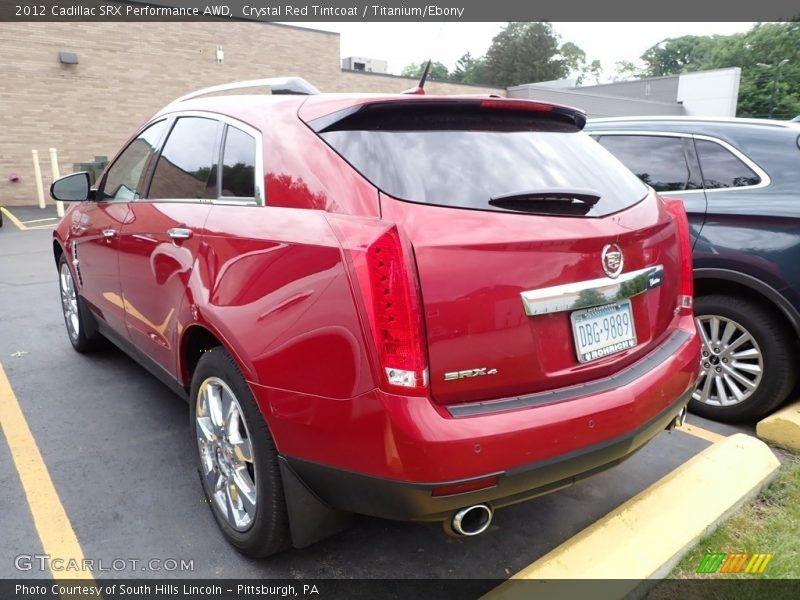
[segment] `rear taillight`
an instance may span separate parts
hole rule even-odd
[[[554,105],[550,104],[526,100],[510,99],[487,99],[480,102],[481,108],[491,109],[524,110],[538,112],[550,112],[554,111]]]
[[[679,314],[692,315],[693,293],[692,248],[687,215],[682,201],[674,198],[662,198],[666,208],[673,218],[676,224],[680,258],[680,282],[678,303]]]
[[[343,245],[350,255],[350,262],[363,303],[376,349],[381,376],[381,387],[388,392],[421,395],[428,393],[428,374],[423,332],[420,295],[414,258],[409,244],[402,239],[397,227],[374,223],[348,224],[340,220],[336,226],[342,236]],[[378,227],[380,232],[368,242],[365,238],[376,233]]]

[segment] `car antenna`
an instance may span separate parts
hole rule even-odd
[[[404,94],[423,95],[425,94],[424,87],[430,70],[431,64],[431,60],[429,59],[424,69],[417,87],[408,89],[401,92]]]

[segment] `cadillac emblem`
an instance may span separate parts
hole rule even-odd
[[[615,244],[608,244],[603,248],[601,256],[601,261],[603,269],[608,277],[614,279],[618,277],[623,270],[624,258],[620,246],[614,243]]]

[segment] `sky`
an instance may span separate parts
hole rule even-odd
[[[389,73],[399,74],[404,66],[413,62],[423,62],[429,58],[444,63],[451,71],[457,60],[468,51],[474,56],[483,55],[491,45],[492,39],[506,23],[439,23],[425,22],[403,23],[347,23],[322,22],[318,23],[302,23],[303,27],[340,32],[342,58],[350,56],[387,60]],[[553,22],[553,27],[563,43],[569,40],[585,50],[588,62],[599,58],[604,70],[604,80],[611,79],[616,61],[626,60],[636,62],[643,52],[663,39],[688,35],[726,35],[749,30],[754,23],[605,23]]]

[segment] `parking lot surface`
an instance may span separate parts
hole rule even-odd
[[[473,539],[456,539],[445,536],[440,527],[357,517],[349,530],[302,550],[293,550],[259,562],[243,558],[225,543],[204,500],[195,466],[194,434],[190,433],[188,405],[113,346],[96,355],[79,355],[70,348],[62,320],[51,240],[52,221],[36,221],[53,215],[29,207],[12,211],[24,230],[7,218],[0,235],[0,361],[61,504],[85,558],[109,565],[118,558],[126,562],[125,568],[97,573],[101,577],[293,578],[507,578],[568,539],[708,446],[712,441],[680,431],[664,432],[624,464],[567,489],[498,511],[488,533]],[[19,570],[17,556],[46,552],[36,524],[38,516],[23,488],[22,475],[28,463],[12,456],[6,438],[0,444],[0,538],[0,578],[49,577],[47,570]],[[689,415],[689,424],[724,435],[753,429],[715,424]],[[148,561],[190,561],[191,568],[167,571]]]

